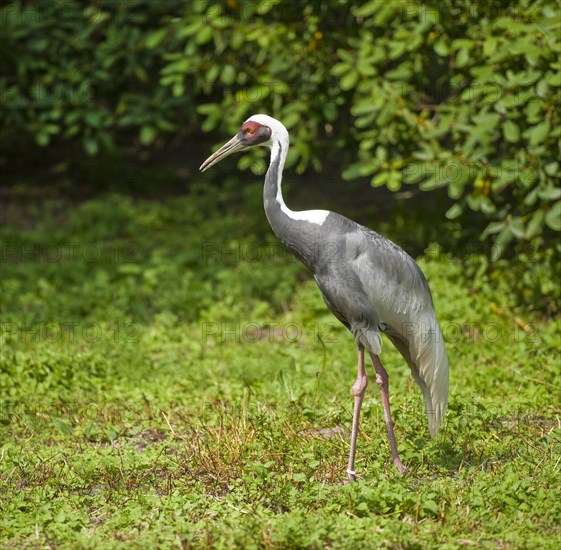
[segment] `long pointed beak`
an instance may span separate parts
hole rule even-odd
[[[238,134],[232,138],[232,139],[222,146],[219,150],[214,153],[206,160],[202,164],[199,169],[202,173],[203,172],[223,159],[235,152],[245,149],[246,147],[239,139]]]

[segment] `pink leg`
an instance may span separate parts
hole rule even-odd
[[[356,451],[356,443],[360,416],[360,412],[364,396],[368,381],[364,365],[364,348],[360,345],[358,352],[358,369],[357,378],[351,389],[355,399],[352,425],[351,440],[351,444],[347,472],[347,481],[354,481],[356,478],[356,473],[354,470],[355,457]]]
[[[388,375],[377,355],[369,352],[376,371],[376,382],[380,389],[389,439],[393,462],[400,473],[404,472],[406,468],[402,463],[399,456],[394,431],[393,422],[391,417],[391,413],[389,399],[389,388]]]

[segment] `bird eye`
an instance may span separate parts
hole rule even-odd
[[[253,133],[254,135],[254,129],[251,127],[249,127],[246,129],[246,133],[248,133],[252,135]]]

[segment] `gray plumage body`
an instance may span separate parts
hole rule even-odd
[[[381,334],[385,333],[407,362],[424,398],[430,433],[435,436],[446,409],[448,390],[448,361],[442,334],[436,320],[431,293],[427,282],[419,266],[403,249],[377,233],[335,212],[329,212],[321,225],[302,219],[294,219],[282,209],[279,202],[282,160],[286,153],[281,150],[273,157],[265,179],[264,192],[264,208],[270,224],[279,239],[312,273],[328,308],[353,334],[357,343],[377,355],[381,352]]]

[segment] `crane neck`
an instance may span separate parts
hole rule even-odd
[[[265,213],[274,232],[284,245],[296,255],[309,269],[313,269],[313,260],[317,255],[314,251],[322,237],[321,227],[329,212],[317,210],[301,211],[291,211],[284,202],[282,191],[282,175],[289,147],[288,134],[275,137],[271,145],[271,157],[269,167],[266,174],[263,193]]]
[[[272,228],[276,235],[282,240],[285,233],[289,230],[293,212],[285,204],[282,192],[282,176],[289,146],[287,135],[286,138],[276,137],[271,145],[271,156],[268,170],[266,174],[263,195],[265,212]]]

